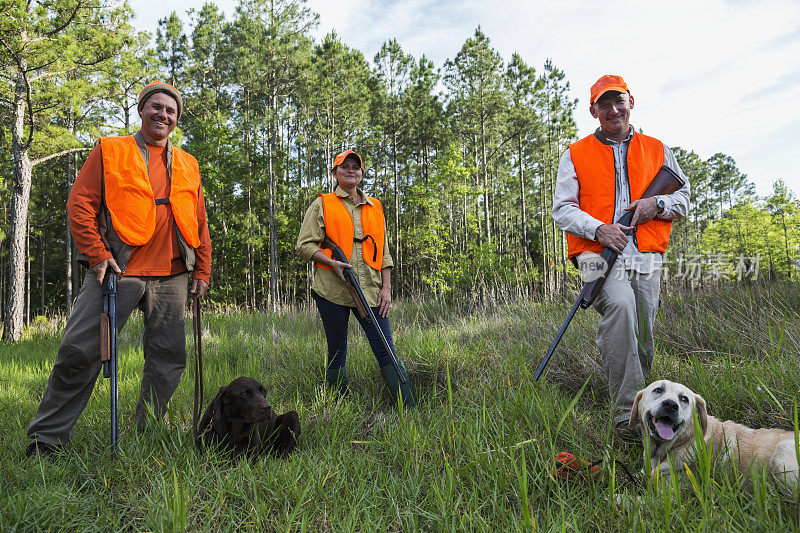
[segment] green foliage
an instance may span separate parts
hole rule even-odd
[[[183,22],[174,10],[170,15],[159,20],[156,35],[156,52],[159,63],[166,82],[176,87],[183,85],[188,54],[188,39],[183,30]]]
[[[735,258],[735,261],[728,261],[728,267],[725,273],[727,278],[738,278],[734,268],[744,261],[748,270],[756,269],[770,278],[797,279],[800,262],[800,231],[800,204],[791,194],[782,182],[776,182],[774,194],[761,204],[748,199],[726,211],[722,218],[709,224],[703,233],[699,244],[700,250],[710,255],[719,254],[728,258]]]

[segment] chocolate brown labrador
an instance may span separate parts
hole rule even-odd
[[[229,451],[235,456],[246,454],[266,454],[284,457],[294,449],[300,432],[299,414],[293,410],[277,416],[265,396],[266,389],[258,380],[246,377],[239,377],[226,386],[219,389],[218,393],[206,410],[199,424],[197,445],[217,446]]]

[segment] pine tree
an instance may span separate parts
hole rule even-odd
[[[502,75],[502,61],[499,53],[490,46],[490,40],[478,26],[473,37],[467,40],[453,60],[448,60],[445,64],[445,83],[450,91],[448,109],[453,119],[453,124],[465,134],[473,139],[473,152],[479,172],[476,185],[482,187],[483,224],[481,228],[481,237],[491,248],[492,240],[490,220],[490,207],[491,187],[488,156],[493,144],[497,142],[499,125],[498,121],[505,105],[504,94],[501,83]]]
[[[188,52],[188,39],[183,30],[183,22],[174,10],[170,15],[159,20],[156,35],[156,50],[160,68],[166,82],[180,90],[185,75]]]

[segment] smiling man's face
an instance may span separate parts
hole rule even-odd
[[[628,135],[630,126],[629,125],[630,113],[634,106],[634,101],[632,96],[628,92],[608,91],[602,95],[590,107],[590,112],[593,117],[599,120],[601,128],[607,137],[612,140],[619,141],[624,140]]]
[[[148,98],[141,110],[139,112],[142,122],[141,130],[145,140],[149,144],[160,146],[166,145],[167,139],[176,126],[177,122],[177,111],[178,107],[175,99],[164,92],[157,92]]]

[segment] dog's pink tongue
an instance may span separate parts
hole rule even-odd
[[[659,435],[662,439],[667,440],[671,440],[674,436],[674,431],[671,425],[670,425],[660,421],[655,423],[656,428]]]

